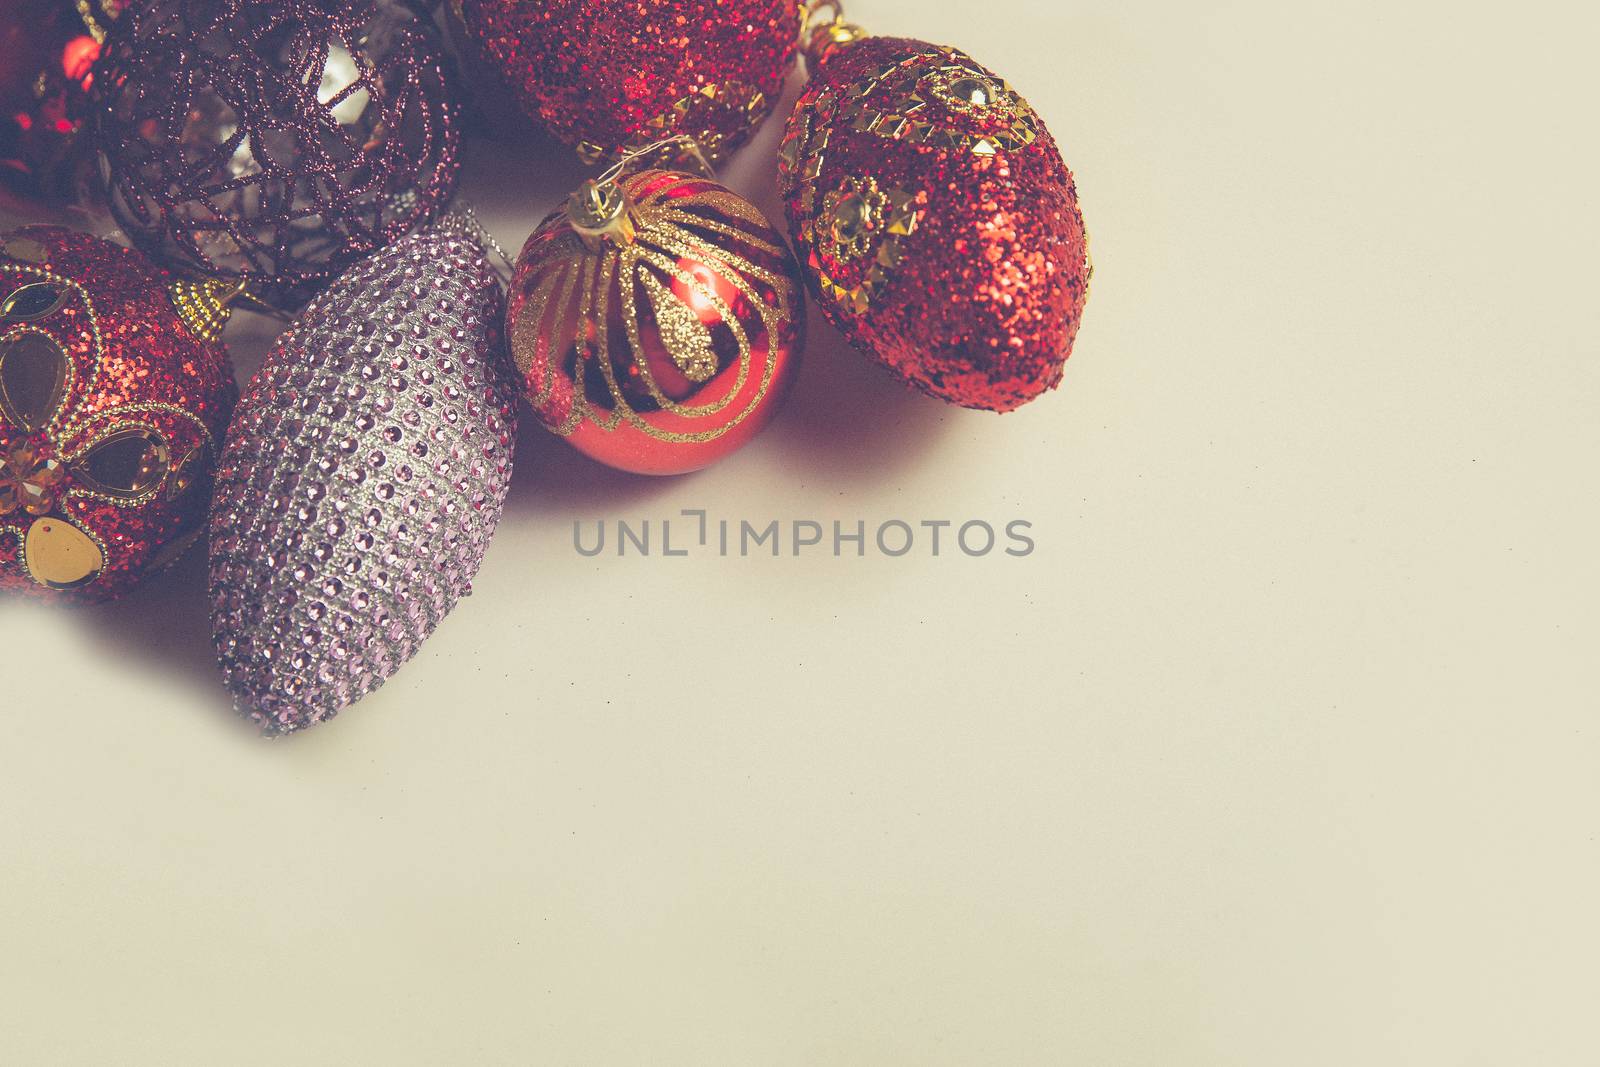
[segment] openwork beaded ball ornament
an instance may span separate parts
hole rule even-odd
[[[202,529],[213,467],[236,392],[227,353],[212,337],[222,312],[184,319],[169,293],[170,281],[141,255],[91,236],[53,227],[30,227],[0,237],[0,591],[53,600],[93,601],[116,596],[181,553]],[[185,290],[185,309],[199,313],[208,290]]]
[[[812,79],[792,115],[780,153],[780,182],[790,227],[811,288],[828,319],[854,344],[923,392],[964,407],[1011,411],[1059,384],[1080,322],[1089,280],[1085,232],[1073,180],[1048,130],[1030,106],[1005,81],[957,50],[906,39],[866,38],[856,26],[837,20],[817,28],[808,57]]]
[[[249,294],[285,308],[297,307],[351,264],[435,217],[452,193],[458,170],[458,124],[436,29],[402,0],[142,0],[119,17],[95,73],[91,113],[114,217],[137,245],[172,269],[207,276],[250,276]]]
[[[224,678],[242,712],[268,734],[289,732],[323,721],[376,687],[413,654],[469,588],[501,513],[512,464],[514,408],[500,325],[504,305],[499,283],[475,240],[432,229],[409,237],[353,269],[313,302],[279,340],[249,385],[228,432],[211,517],[210,591],[214,634]]]
[[[640,473],[675,474],[702,468],[740,448],[764,427],[781,404],[797,369],[805,324],[802,285],[788,246],[755,206],[714,181],[669,171],[645,170],[612,181],[588,182],[530,237],[517,262],[507,319],[513,354],[534,411],[543,423],[579,450],[611,466]]]
[[[453,0],[475,52],[482,55],[530,118],[591,162],[681,133],[694,137],[708,158],[715,159],[744,141],[775,106],[798,42],[799,22],[795,0]]]

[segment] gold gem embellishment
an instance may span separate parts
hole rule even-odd
[[[835,259],[849,261],[864,255],[871,246],[873,239],[881,228],[889,205],[889,198],[878,186],[874,178],[848,178],[844,187],[828,193],[824,199],[822,217],[819,230]]]
[[[23,554],[29,573],[38,584],[57,590],[68,590],[88,585],[103,571],[107,557],[105,548],[99,539],[72,523],[53,517],[45,517],[33,522],[22,541]]]
[[[779,176],[786,195],[791,195],[797,185],[819,176],[830,136],[835,125],[920,147],[992,155],[1024,148],[1036,142],[1040,124],[1031,106],[1004,81],[979,71],[969,57],[955,49],[935,48],[874,69],[868,75],[849,84],[822,88],[809,110],[798,114],[791,122],[779,150]],[[959,126],[950,125],[950,115],[966,121]]]
[[[43,516],[55,507],[56,489],[64,475],[63,467],[57,459],[44,453],[32,442],[24,440],[0,451],[0,519],[20,510],[31,516]]]
[[[1036,135],[1031,108],[1008,86],[966,66],[942,66],[923,78],[917,97],[934,100],[953,113],[975,118],[995,119],[1006,122],[1009,132],[1026,135],[1028,144]]]
[[[802,225],[802,241],[822,252],[824,259],[817,265],[820,293],[854,314],[864,313],[904,257],[903,241],[914,233],[920,217],[916,196],[898,188],[880,188],[874,179],[850,176],[823,197],[819,219]],[[845,273],[860,274],[854,282],[844,280]],[[869,260],[863,270],[859,265],[863,258]]]
[[[914,232],[920,219],[919,194],[904,189],[880,188],[872,178],[845,177],[829,190],[819,183],[836,127],[928,149],[991,156],[1027,147],[1037,141],[1039,126],[1033,109],[1005,82],[980,70],[968,56],[952,48],[931,48],[875,68],[853,83],[822,88],[809,108],[799,111],[790,123],[778,152],[780,185],[785,196],[796,199],[801,218],[798,237],[812,252],[822,295],[855,314],[866,312],[904,255],[903,241]],[[858,272],[852,266],[870,256],[870,264]]]
[[[707,160],[716,161],[726,148],[732,132],[746,130],[758,125],[771,109],[772,103],[764,92],[755,86],[737,82],[704,85],[674,103],[662,113],[651,118],[625,144],[616,147],[617,154],[634,151],[680,133],[692,137]],[[587,165],[595,165],[613,153],[604,146],[584,140],[576,147],[580,160]],[[683,153],[668,152],[651,162],[673,164]]]

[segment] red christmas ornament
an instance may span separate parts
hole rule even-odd
[[[87,109],[87,93],[106,28],[117,15],[122,0],[8,0],[0,14],[0,184],[26,198],[60,203],[77,195],[84,156],[78,135]]]
[[[1086,239],[1074,183],[1048,131],[1030,106],[1000,78],[957,50],[907,39],[866,37],[858,28],[835,18],[811,38],[812,81],[796,105],[780,153],[780,179],[790,227],[810,286],[830,321],[856,346],[926,393],[962,406],[1008,412],[1059,384],[1080,320],[1089,280]]]
[[[457,110],[447,91],[442,48],[433,23],[407,4],[390,0],[140,0],[117,20],[96,71],[90,106],[96,142],[108,165],[108,194],[114,217],[137,245],[170,269],[203,276],[249,277],[251,295],[284,308],[298,306],[350,265],[437,216],[453,191],[458,169]]]
[[[610,466],[639,473],[676,474],[701,468],[739,449],[769,421],[787,392],[797,365],[804,329],[804,302],[797,268],[782,238],[752,204],[713,181],[671,171],[647,170],[588,182],[531,236],[518,259],[509,297],[508,330],[512,351],[537,417],[580,451]]]
[[[677,134],[693,136],[713,160],[745,140],[776,103],[797,44],[799,24],[794,0],[453,0],[472,46],[501,77],[528,116],[591,162]]]
[[[203,526],[212,468],[236,393],[227,353],[213,338],[224,318],[222,287],[178,285],[176,305],[169,280],[137,253],[81,233],[50,227],[30,227],[0,237],[0,592],[79,600],[99,600],[121,594],[144,574],[175,558]]]

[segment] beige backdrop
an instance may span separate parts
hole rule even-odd
[[[1597,459],[1595,17],[1578,2],[1525,4],[852,0],[870,28],[958,44],[1006,75],[1046,116],[1079,178],[1100,268],[1084,332],[1061,391],[1008,418],[956,411],[905,392],[818,326],[798,394],[775,427],[739,457],[690,479],[653,481],[602,472],[534,429],[525,436],[511,508],[471,598],[384,691],[308,736],[264,744],[233,721],[210,665],[199,557],[122,604],[79,614],[0,605],[0,1063],[24,1065],[1104,1065],[1294,1067],[1596,1064],[1597,949]],[[573,520],[660,519],[697,506],[727,518],[1031,520],[1032,557],[582,559],[570,547]],[[515,245],[579,174],[546,143],[474,144],[465,189],[503,240]],[[777,122],[726,173],[769,208]],[[243,367],[261,358],[266,327],[240,321],[232,334]]]

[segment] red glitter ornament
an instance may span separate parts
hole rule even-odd
[[[495,69],[528,116],[591,162],[677,134],[694,136],[709,159],[715,159],[745,140],[776,103],[797,45],[799,22],[794,0],[453,0],[473,48]]]
[[[99,600],[121,594],[143,575],[176,557],[203,526],[212,467],[237,392],[226,351],[208,337],[220,321],[220,294],[209,286],[183,289],[183,316],[169,292],[170,281],[139,254],[91,236],[53,227],[30,227],[0,237],[0,591],[56,599]]]
[[[106,159],[109,202],[117,221],[139,247],[171,269],[203,276],[250,277],[250,294],[284,308],[298,306],[353,263],[437,216],[453,191],[458,169],[457,109],[449,95],[441,45],[433,23],[399,0],[209,0],[142,0],[118,18],[96,71],[91,101],[96,143]]]
[[[1086,239],[1074,182],[1042,120],[1004,81],[957,50],[904,39],[866,37],[858,28],[838,20],[816,30],[811,49],[812,81],[798,102],[780,152],[780,179],[790,227],[810,286],[829,320],[856,346],[929,395],[968,407],[1008,412],[1059,384],[1080,320],[1089,280]]]
[[[0,16],[0,185],[26,198],[58,203],[75,197],[84,183],[81,178],[86,153],[81,152],[79,134],[86,111],[92,66],[99,54],[105,30],[121,8],[121,0],[7,0]]]
[[[677,474],[705,467],[743,446],[765,426],[786,395],[798,363],[804,328],[804,301],[796,264],[783,240],[754,205],[713,181],[676,172],[648,170],[587,183],[530,237],[518,260],[510,291],[508,329],[512,351],[535,412],[543,423],[585,454],[616,468],[647,474]]]

